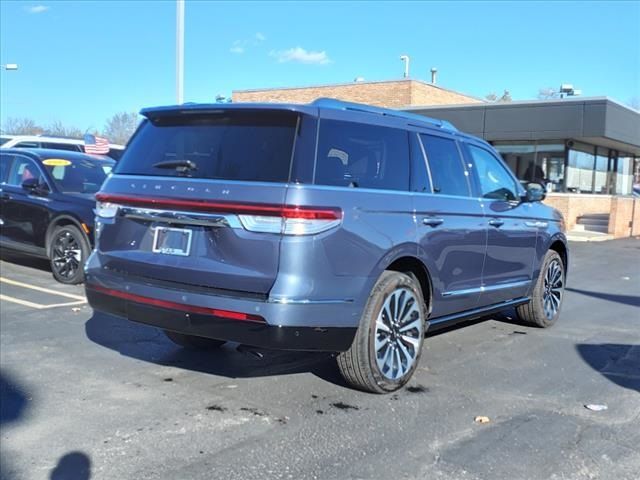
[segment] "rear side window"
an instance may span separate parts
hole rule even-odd
[[[0,157],[0,183],[5,183],[6,181],[9,169],[13,156],[8,155],[3,153]]]
[[[16,148],[41,148],[41,144],[38,142],[27,141],[23,141],[18,143],[13,147]]]
[[[328,120],[322,120],[320,126],[315,183],[322,185],[407,191],[409,187],[409,159],[408,132],[404,130],[351,122]]]
[[[221,109],[210,113],[184,114],[158,117],[144,123],[132,139],[115,169],[115,173],[124,174],[166,176],[184,176],[200,178],[243,181],[278,182],[288,181],[298,115],[291,112],[267,111],[226,111]],[[185,163],[193,166],[184,169]]]
[[[433,193],[460,196],[470,196],[469,185],[467,178],[467,173],[465,169],[456,144],[454,140],[436,136],[421,134],[420,136],[424,146],[432,179],[433,187]]]
[[[53,142],[43,142],[42,144],[42,148],[44,148],[58,150],[72,151],[76,152],[81,151],[79,147],[80,146],[78,146],[74,144],[68,144]]]

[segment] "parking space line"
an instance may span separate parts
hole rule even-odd
[[[86,303],[86,300],[82,300],[70,302],[54,304],[47,304],[45,305],[36,303],[6,295],[0,293],[0,300],[2,300],[14,303],[36,309],[45,309],[59,307],[81,305]]]
[[[65,307],[71,307],[75,305],[81,305],[88,302],[85,300],[76,300],[75,302],[57,303],[53,303],[45,305],[38,303],[32,302],[0,293],[0,300],[4,300],[8,302],[16,303],[23,306],[28,307],[34,308],[38,310],[42,310],[46,308]]]
[[[0,282],[5,283],[12,285],[30,289],[64,297],[84,302],[86,301],[85,297],[73,294],[58,291],[42,287],[27,284],[0,276]]]

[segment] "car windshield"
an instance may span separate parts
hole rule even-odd
[[[56,158],[44,159],[43,164],[50,174],[56,186],[61,192],[70,193],[97,193],[106,177],[110,172],[114,163],[110,161],[84,159]]]
[[[0,145],[4,145],[6,143],[10,140],[11,140],[11,137],[0,136]]]

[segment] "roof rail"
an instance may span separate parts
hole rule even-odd
[[[436,127],[452,131],[458,131],[454,125],[447,121],[416,114],[362,104],[343,101],[331,98],[322,97],[313,101],[311,105],[323,108],[329,108],[333,109],[354,111],[374,114],[404,119],[409,121],[416,122],[426,123]]]

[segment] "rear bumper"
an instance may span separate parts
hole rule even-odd
[[[97,273],[90,268],[86,270],[85,286],[88,302],[95,310],[126,318],[132,321],[185,334],[236,342],[257,347],[282,350],[321,351],[345,351],[350,347],[356,332],[359,315],[357,307],[351,303],[322,302],[287,304],[247,299],[232,298],[158,287],[147,283],[133,282],[125,276],[108,273],[103,270]],[[237,313],[239,318],[242,313],[249,315],[249,319],[232,318]]]

